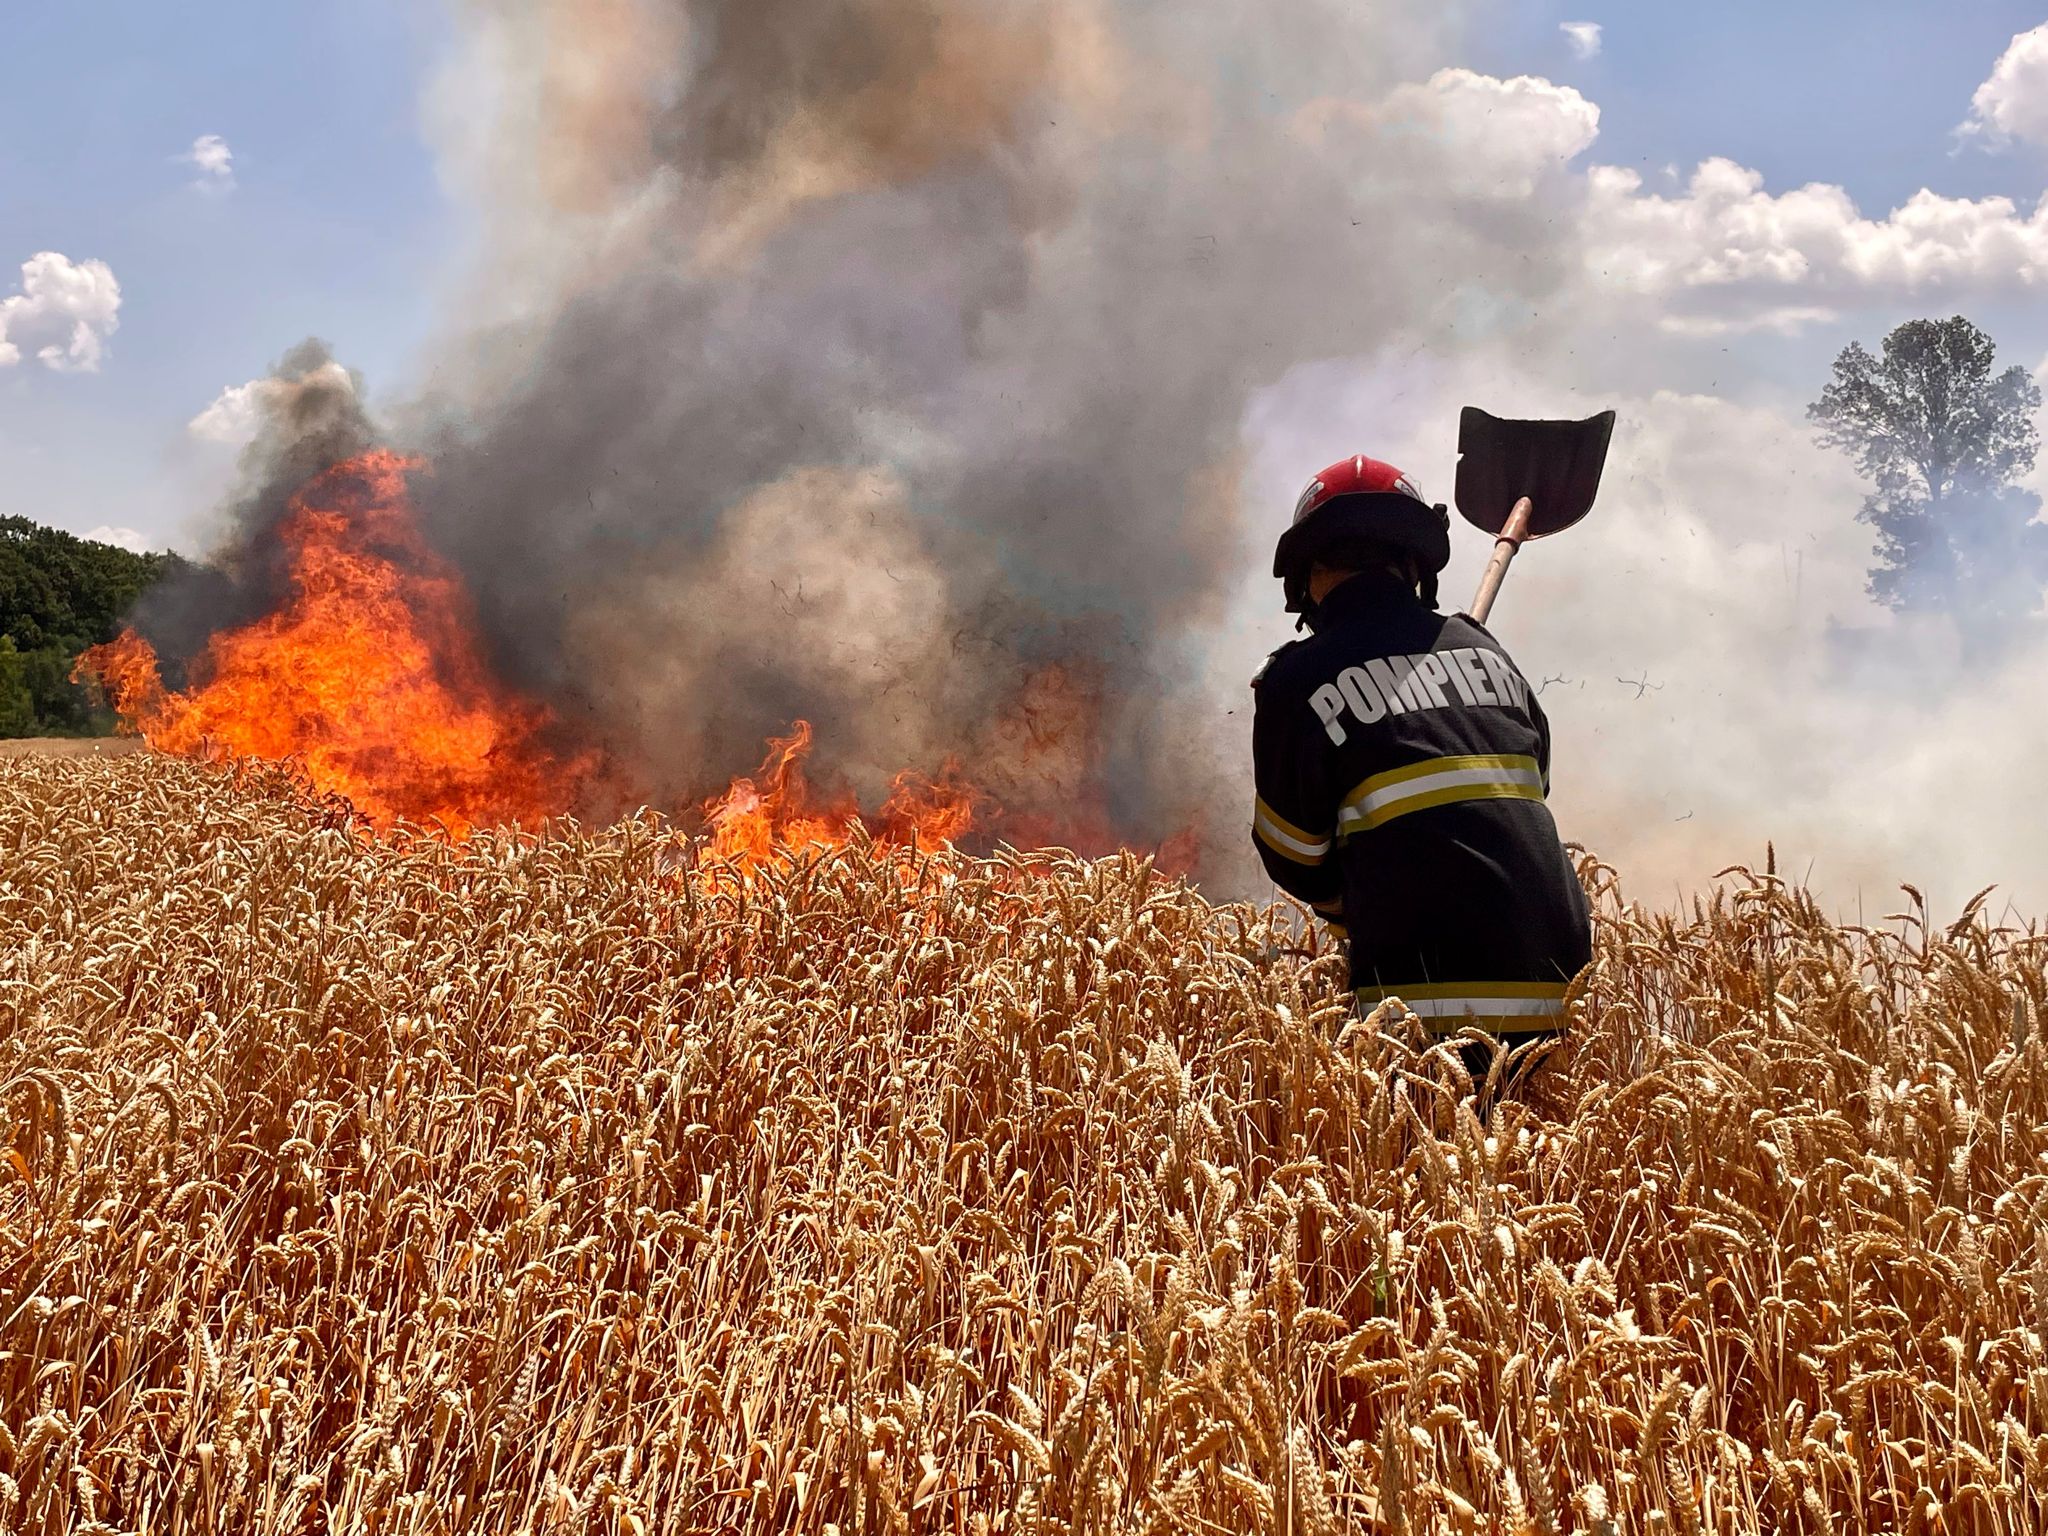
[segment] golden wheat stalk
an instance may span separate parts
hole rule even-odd
[[[1844,929],[1773,875],[1744,872],[1682,914],[1638,911],[1595,864],[1600,954],[1574,1002],[1578,1056],[1550,1119],[1512,1102],[1482,1121],[1459,1074],[1388,1014],[1347,1028],[1337,956],[1295,947],[1287,914],[1213,905],[1134,858],[916,856],[863,845],[709,883],[675,834],[645,824],[524,839],[372,841],[280,774],[134,759],[8,762],[0,790],[0,1526],[17,1531],[1392,1531],[2032,1531],[2048,1528],[2048,1100],[2042,939],[1985,919]]]

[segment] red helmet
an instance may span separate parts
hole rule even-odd
[[[1347,547],[1367,542],[1413,554],[1422,570],[1426,594],[1432,602],[1436,576],[1450,561],[1448,508],[1428,503],[1407,476],[1394,466],[1360,455],[1328,467],[1311,482],[1297,504],[1291,528],[1278,541],[1273,574],[1286,583],[1289,613],[1306,610],[1309,575],[1317,561],[1340,564]]]

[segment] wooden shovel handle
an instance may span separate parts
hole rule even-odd
[[[1485,623],[1510,565],[1522,544],[1526,540],[1533,509],[1531,500],[1525,497],[1518,500],[1497,538],[1496,546],[1469,611],[1470,617],[1481,623]]]

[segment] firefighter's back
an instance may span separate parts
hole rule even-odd
[[[1355,985],[1366,1000],[1393,993],[1449,1030],[1474,1021],[1508,1035],[1551,1026],[1565,984],[1591,957],[1586,901],[1548,808],[1549,728],[1533,690],[1493,637],[1464,615],[1443,615],[1376,580],[1354,577],[1322,604],[1315,636],[1281,652],[1260,687],[1260,714],[1293,721],[1285,751],[1322,757],[1294,801],[1337,867]]]

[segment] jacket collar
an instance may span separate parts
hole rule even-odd
[[[1319,629],[1333,622],[1367,612],[1422,608],[1422,604],[1414,589],[1391,572],[1371,569],[1352,576],[1333,589],[1314,610],[1314,627]]]

